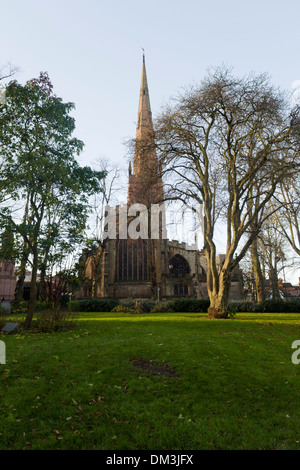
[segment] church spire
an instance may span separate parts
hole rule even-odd
[[[129,174],[128,204],[136,203],[140,203],[148,205],[163,200],[163,189],[155,147],[154,132],[150,102],[145,60],[145,55],[143,52],[142,74],[140,90],[136,136],[135,149],[132,173],[130,167]]]
[[[142,76],[141,81],[139,102],[138,115],[137,129],[136,138],[138,139],[142,139],[149,136],[149,131],[153,133],[153,128],[151,108],[150,101],[146,70],[145,59],[145,54],[143,51],[143,57]]]

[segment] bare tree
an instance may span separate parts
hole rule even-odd
[[[289,244],[296,254],[300,256],[300,176],[298,172],[291,180],[282,182],[279,186],[276,199],[273,203],[273,207],[279,228],[286,238]]]
[[[7,79],[11,77],[20,70],[9,62],[8,63],[2,66],[0,66],[0,81]]]
[[[97,297],[101,273],[101,269],[105,248],[106,241],[103,237],[105,226],[105,218],[107,206],[113,202],[116,194],[121,190],[117,183],[120,177],[121,173],[120,167],[117,165],[112,165],[105,159],[99,159],[96,166],[107,176],[100,181],[100,191],[94,197],[92,205],[93,209],[92,214],[92,232],[90,237],[87,241],[87,246],[85,250],[85,260],[87,268],[86,272],[88,275],[88,282],[93,299]]]
[[[287,263],[288,257],[287,243],[286,239],[279,229],[279,225],[276,217],[273,213],[264,223],[260,234],[258,238],[258,245],[259,257],[261,261],[261,264],[264,264],[264,272],[268,274],[271,287],[271,297],[274,299],[280,299],[281,297],[279,287],[279,273],[283,270]]]
[[[299,162],[299,121],[289,111],[284,94],[271,86],[266,75],[252,75],[242,78],[235,78],[228,69],[220,68],[211,72],[199,87],[191,87],[163,110],[156,122],[156,141],[165,178],[170,177],[171,195],[190,203],[203,204],[204,216],[204,249],[207,260],[207,285],[210,302],[209,316],[223,318],[228,316],[228,300],[232,273],[258,235],[262,225],[267,216],[265,209],[279,184],[293,175]],[[226,239],[226,254],[220,270],[217,265],[215,235],[216,224],[219,219],[225,221],[224,240]]]

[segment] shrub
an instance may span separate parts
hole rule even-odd
[[[123,300],[120,302],[120,306],[121,305],[131,308],[133,311],[135,304],[135,300],[131,299],[125,299],[127,300]]]
[[[135,301],[134,311],[137,315],[138,314],[148,313],[148,309],[145,303],[145,302],[138,300]]]
[[[32,322],[31,329],[40,332],[44,332],[48,333],[58,331],[68,331],[74,328],[76,324],[76,318],[74,314],[65,310],[56,310],[52,309],[50,310],[43,310],[38,313],[36,317]]]
[[[128,306],[120,304],[121,305],[118,305],[112,309],[112,312],[127,313],[132,314],[136,313],[134,312],[136,311]]]
[[[120,301],[120,305],[126,306],[134,310],[137,304],[142,306],[143,312],[144,313],[148,312],[147,313],[151,312],[151,311],[155,304],[155,302],[154,300],[144,299],[125,299]]]
[[[150,313],[152,310],[155,304],[155,301],[153,301],[145,299],[136,299],[134,305],[135,314],[136,313]]]
[[[170,302],[157,302],[154,306],[151,312],[154,313],[163,313],[172,312],[170,304]]]

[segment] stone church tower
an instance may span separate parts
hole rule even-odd
[[[171,241],[167,239],[164,213],[163,208],[164,192],[162,179],[160,173],[159,164],[155,149],[154,134],[145,61],[145,56],[143,55],[142,73],[133,164],[129,163],[129,173],[127,205],[116,207],[117,232],[113,240],[109,238],[103,241],[99,250],[97,267],[93,258],[86,255],[86,281],[81,293],[81,297],[110,298],[108,299],[144,298],[165,299],[177,297],[207,298],[206,277],[206,260],[203,251],[199,251],[195,245],[191,246],[177,241]],[[121,213],[126,214],[128,233],[130,224],[135,215],[141,215],[141,210],[137,205],[142,205],[146,207],[145,216],[147,220],[147,234],[141,232],[140,236],[134,239],[121,234]],[[158,228],[153,238],[153,220],[151,216],[153,205],[158,208],[159,218],[155,220]],[[239,282],[238,288],[234,291],[239,293],[237,297],[241,299],[241,287]]]
[[[143,64],[139,103],[134,157],[133,166],[133,171],[131,171],[131,163],[129,169],[128,200],[128,205],[136,203],[140,203],[149,207],[153,204],[157,203],[162,203],[164,199],[162,179],[159,174],[158,161],[155,149],[154,134],[150,102],[145,63],[145,57],[143,54]]]

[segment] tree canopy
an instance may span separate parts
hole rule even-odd
[[[16,81],[10,82],[6,90],[6,103],[0,106],[0,146],[1,162],[0,185],[0,213],[3,223],[10,226],[12,231],[23,240],[23,259],[30,261],[32,269],[31,293],[26,324],[30,325],[35,304],[37,271],[47,265],[51,251],[53,256],[58,256],[57,260],[70,253],[84,232],[89,210],[89,196],[100,190],[100,182],[105,173],[95,171],[88,167],[81,167],[75,158],[83,148],[83,142],[72,136],[75,129],[75,120],[70,114],[74,107],[74,103],[65,103],[53,93],[53,88],[47,73],[41,73],[38,79],[29,80],[24,86]]]

